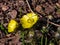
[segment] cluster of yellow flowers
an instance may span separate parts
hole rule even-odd
[[[37,14],[33,13],[29,13],[25,15],[20,19],[20,23],[21,23],[23,28],[30,28],[37,22],[39,18]],[[10,21],[8,25],[8,32],[14,32],[18,26],[18,23],[14,20],[13,19],[11,20]]]

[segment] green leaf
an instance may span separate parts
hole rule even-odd
[[[2,30],[4,30],[4,28],[2,24],[0,24],[1,31]]]
[[[7,35],[8,33],[5,29],[1,23],[0,26],[1,30],[5,32]]]

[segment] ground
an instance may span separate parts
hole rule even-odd
[[[54,45],[60,45],[60,0],[0,0],[0,45],[51,45],[49,44]],[[39,16],[39,20],[37,22],[33,27],[29,29],[25,29],[21,26],[20,22],[20,18],[23,18],[21,17],[27,14],[32,12],[35,13]],[[7,32],[8,28],[7,29],[8,25],[8,24],[11,19],[12,19],[16,20],[19,24],[19,28],[17,28],[15,32],[9,33]]]

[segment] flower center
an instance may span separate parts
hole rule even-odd
[[[34,19],[33,18],[29,18],[27,21],[29,22],[27,23],[33,23],[34,21]]]

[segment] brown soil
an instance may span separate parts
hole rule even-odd
[[[27,41],[23,44],[26,45],[33,45],[29,43],[31,43],[32,42],[28,42],[33,38],[33,43],[35,45],[39,45],[38,41],[39,43],[39,38],[43,35],[46,37],[47,36],[49,40],[47,41],[49,41],[53,38],[55,38],[55,35],[57,31],[58,27],[60,27],[60,0],[28,0],[29,6],[26,1],[27,0],[0,0],[0,22],[7,31],[8,22],[12,19],[14,19],[19,23],[20,18],[24,15],[30,12],[31,12],[31,10],[35,13],[37,13],[40,18],[39,19],[39,20],[33,28],[34,34],[35,32],[34,37],[29,37],[28,39],[28,34],[29,30],[28,32],[29,29],[23,29],[25,30],[24,33],[26,31],[28,33],[25,33],[24,41]],[[9,33],[7,36],[4,31],[3,32],[1,28],[0,30],[0,45],[22,45],[21,36],[20,32],[21,34],[21,29],[17,29],[17,31],[12,33]],[[49,24],[48,28],[49,27],[48,31],[49,30],[48,34],[47,32],[45,36],[45,32],[44,34],[39,31],[41,30],[43,26],[44,26],[48,27],[46,26],[47,24],[48,22]],[[55,45],[60,45],[59,42],[60,41],[58,41],[55,43],[54,41]],[[53,17],[52,18],[48,20],[48,17],[49,15]],[[57,40],[59,40],[60,38],[60,33],[58,37],[57,36],[58,39]],[[30,5],[30,9],[29,7]]]

